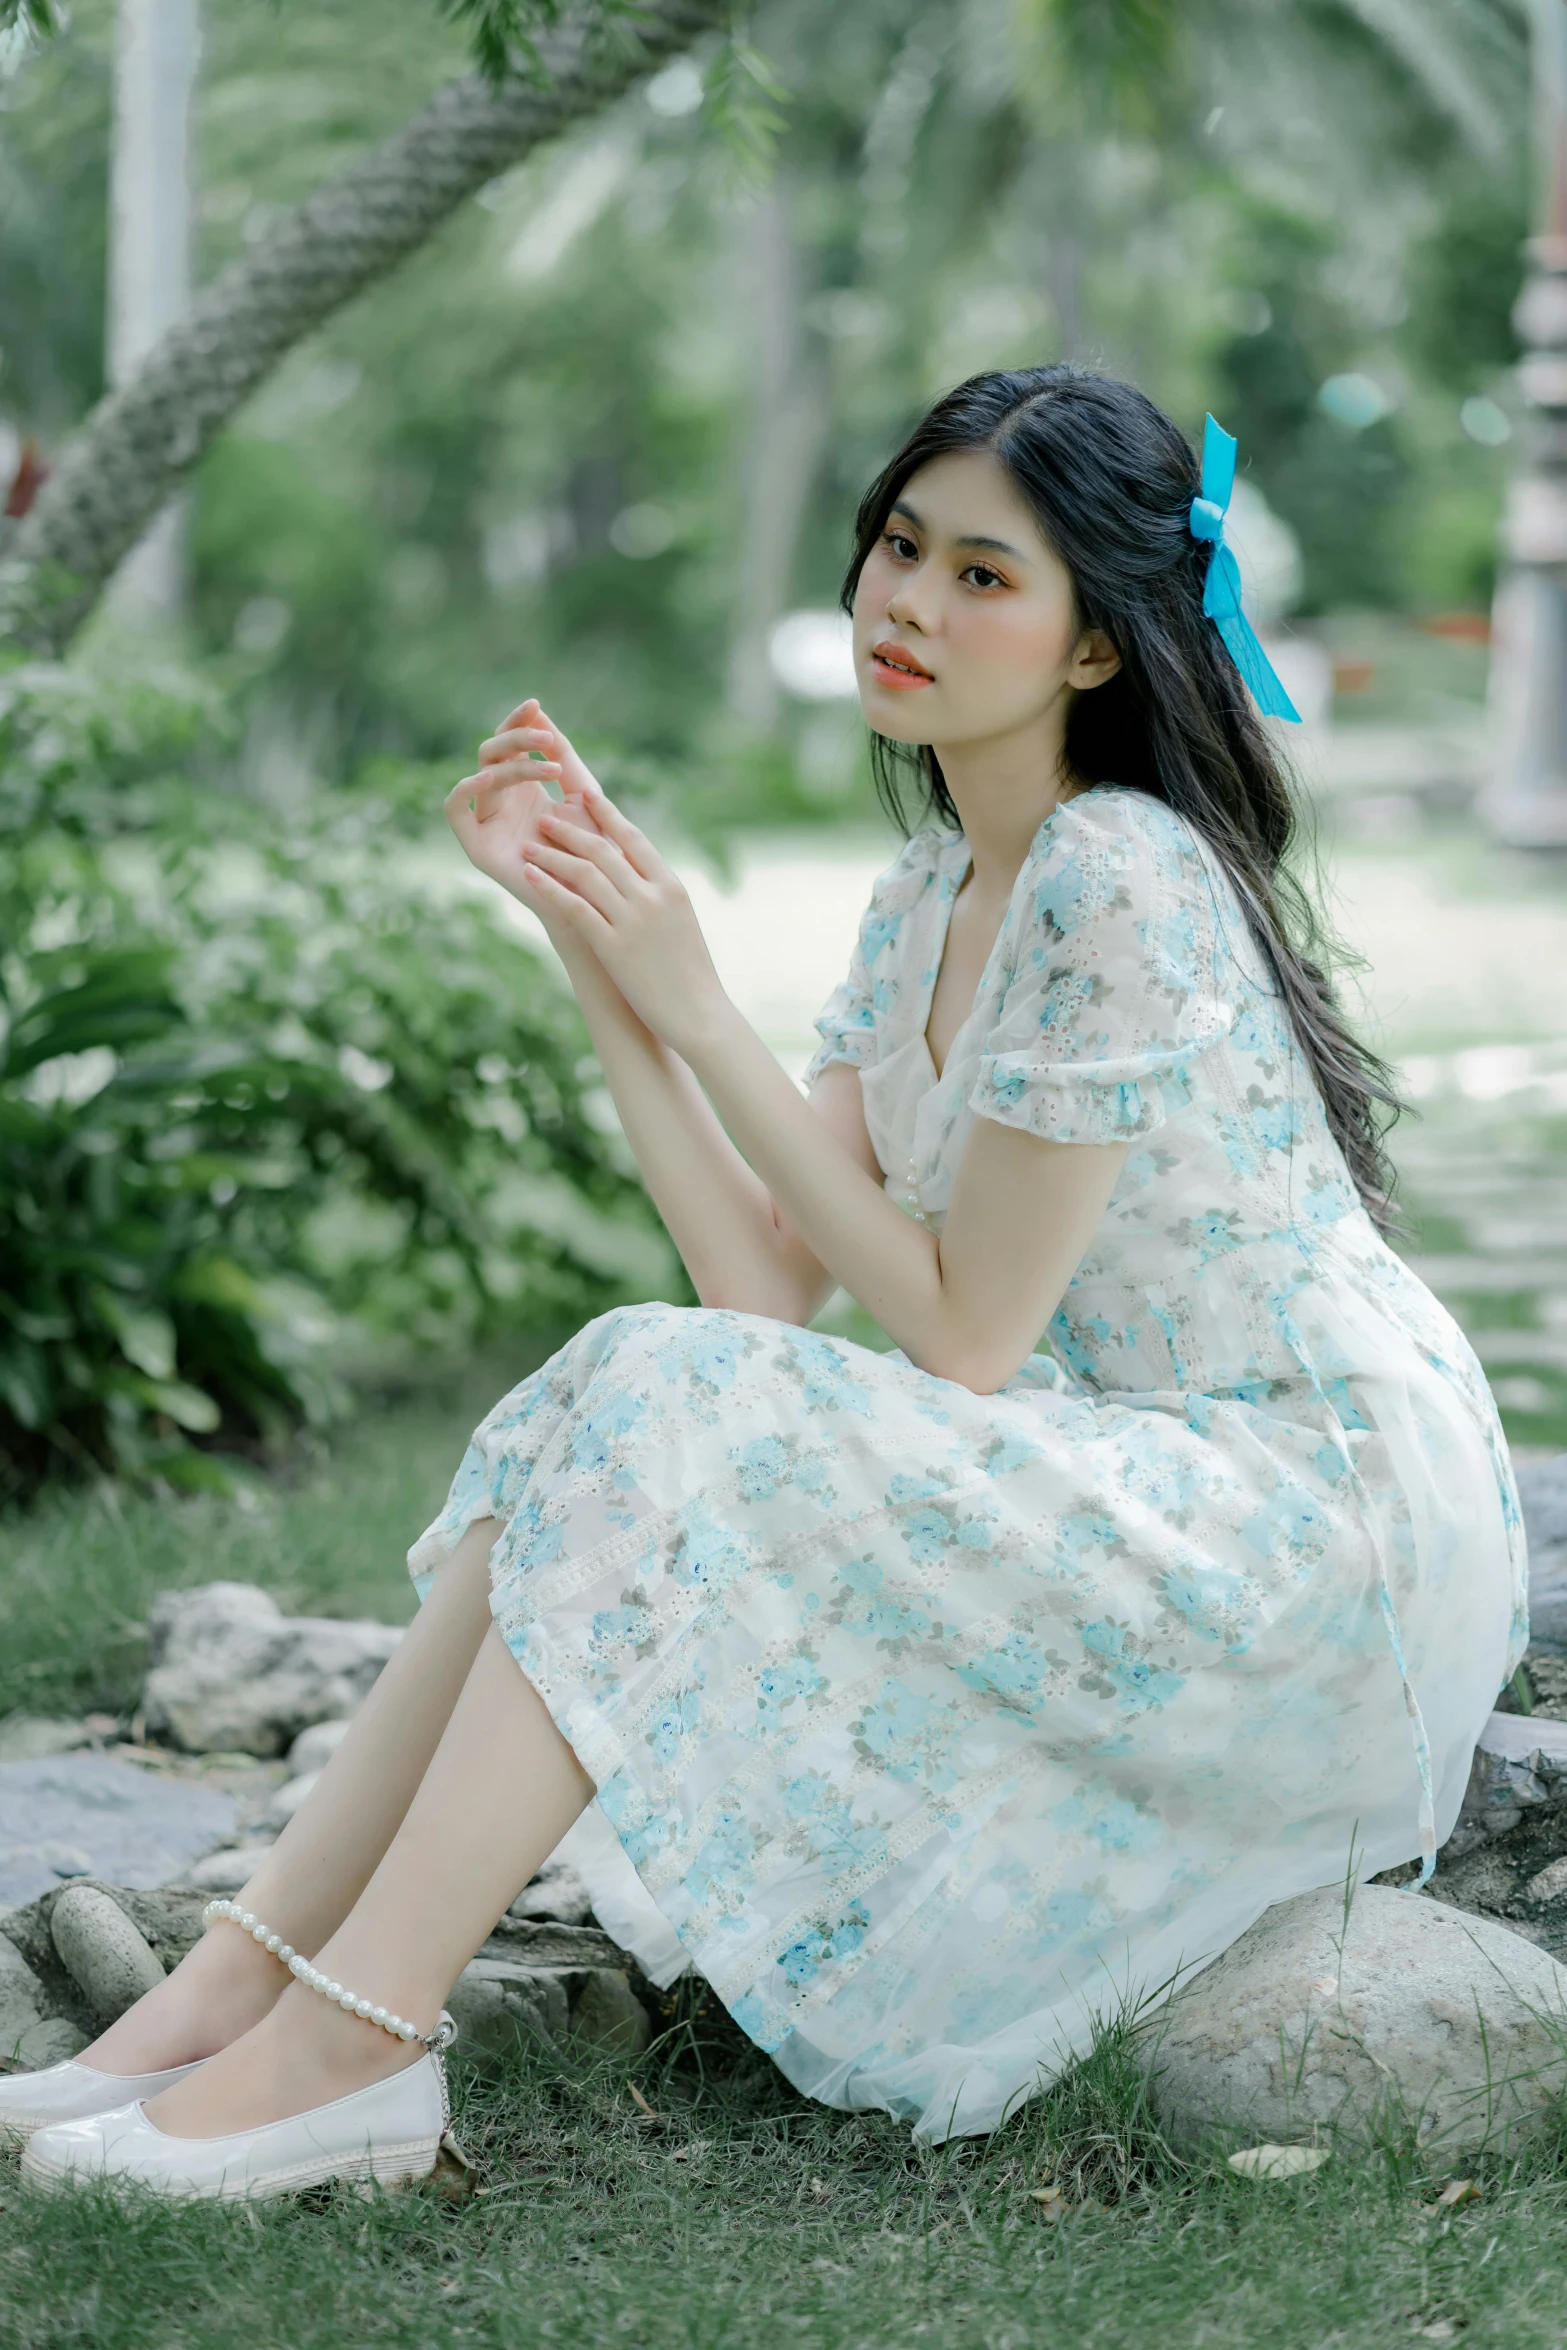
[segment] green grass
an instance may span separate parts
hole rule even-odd
[[[344,2350],[345,2345],[560,2345],[562,2350],[769,2350],[797,2340],[817,2350],[878,2350],[911,2343],[1104,2350],[1320,2350],[1448,2339],[1475,2350],[1559,2350],[1567,2285],[1567,2187],[1554,2149],[1482,2171],[1480,2200],[1433,2217],[1434,2182],[1398,2153],[1334,2157],[1311,2177],[1267,2184],[1237,2179],[1216,2160],[1180,2161],[1153,2129],[1119,2034],[993,2139],[922,2151],[889,2119],[831,2114],[796,2099],[720,2017],[687,2017],[637,2073],[651,2119],[615,2070],[548,2073],[524,2056],[497,2078],[458,2077],[457,2125],[484,2191],[452,2203],[430,2188],[363,2201],[342,2190],[247,2210],[33,2196],[0,2169],[0,2314],[8,2350],[256,2350]],[[1052,2223],[1028,2192],[1046,2178],[1062,2184],[1070,2210]]]
[[[328,1445],[302,1448],[288,1467],[271,1478],[243,1473],[235,1495],[161,1498],[106,1485],[52,1493],[33,1510],[0,1519],[0,1711],[71,1712],[95,1708],[126,1715],[134,1705],[145,1664],[144,1617],[153,1598],[164,1588],[229,1578],[262,1584],[290,1611],[406,1620],[415,1605],[404,1554],[439,1507],[472,1428],[494,1400],[548,1352],[537,1344],[445,1374],[438,1387],[372,1407]]]

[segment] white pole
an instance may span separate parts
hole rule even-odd
[[[190,117],[198,47],[197,0],[118,0],[109,254],[108,360],[111,385],[120,386],[188,306],[191,289],[190,220]],[[128,618],[175,619],[183,605],[184,569],[182,510],[178,501],[169,505],[119,570],[112,593],[114,604]]]
[[[1523,849],[1567,850],[1567,0],[1531,0],[1536,162],[1535,231],[1526,247],[1528,274],[1512,316],[1525,351],[1515,375],[1525,414],[1520,463],[1511,483],[1502,534],[1504,565],[1494,606],[1491,692],[1497,744],[1495,765],[1481,808],[1499,839]]]

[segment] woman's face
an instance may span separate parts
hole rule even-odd
[[[1024,732],[1046,718],[1066,690],[1085,690],[1112,675],[1119,661],[1102,632],[1081,630],[1074,615],[1070,574],[1043,536],[1005,468],[990,452],[961,452],[935,458],[908,479],[861,571],[854,603],[854,653],[862,708],[874,731],[901,742],[957,747]]]

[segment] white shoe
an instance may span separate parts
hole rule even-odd
[[[75,2060],[64,2061],[36,2072],[0,2077],[0,2145],[23,2143],[37,2131],[55,2124],[93,2116],[124,2105],[127,2101],[153,2097],[196,2070],[205,2058],[164,2070],[125,2075],[106,2073]]]
[[[410,2066],[373,2085],[301,2114],[254,2129],[212,2138],[171,2137],[149,2120],[139,2099],[98,2115],[41,2129],[30,2140],[21,2159],[23,2180],[46,2189],[101,2180],[175,2198],[258,2198],[293,2192],[335,2179],[396,2185],[430,2175],[448,2119],[439,2059],[429,2053]]]

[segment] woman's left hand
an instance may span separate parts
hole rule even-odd
[[[635,1012],[663,1042],[687,1057],[728,1002],[684,885],[651,843],[596,786],[582,804],[593,820],[593,830],[545,813],[540,822],[538,839],[524,850],[530,884],[551,914],[590,946]]]

